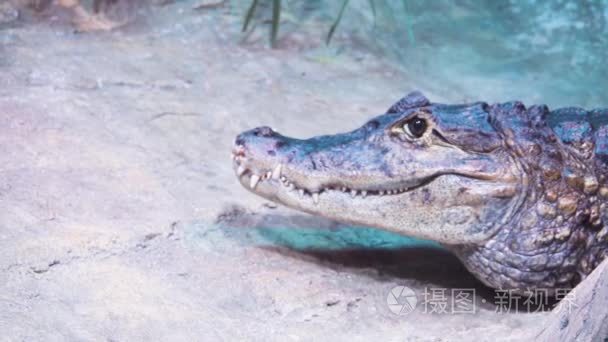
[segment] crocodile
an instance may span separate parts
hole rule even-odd
[[[469,271],[484,284],[495,289],[508,289],[521,292],[543,288],[553,294],[559,289],[569,289],[584,279],[608,254],[608,109],[588,110],[572,107],[551,110],[545,105],[525,106],[522,102],[450,104],[432,103],[421,92],[412,92],[390,107],[385,114],[375,117],[352,132],[301,139],[286,137],[267,127],[260,127],[238,134],[232,149],[233,167],[240,183],[254,193],[267,199],[304,212],[351,224],[370,226],[409,236],[435,241],[459,258]]]

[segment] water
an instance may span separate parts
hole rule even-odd
[[[608,2],[589,0],[576,2],[560,0],[493,1],[475,0],[373,0],[373,9],[368,0],[351,0],[348,5],[335,35],[351,34],[380,58],[388,59],[413,78],[424,88],[429,88],[453,101],[474,100],[502,101],[517,99],[530,103],[546,103],[552,106],[582,106],[589,107],[606,106],[608,102],[606,90],[608,75]],[[300,14],[297,19],[309,21],[312,12],[326,20],[328,28],[339,12],[341,1],[309,1],[304,11],[300,1],[285,1],[284,7]],[[338,39],[331,42],[336,46],[345,45]]]

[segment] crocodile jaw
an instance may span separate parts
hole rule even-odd
[[[326,188],[313,192],[305,188],[298,187],[285,176],[273,177],[273,171],[268,171],[260,176],[248,169],[236,175],[242,185],[255,194],[272,201],[301,211],[352,224],[372,226],[405,235],[432,240],[448,245],[457,244],[481,244],[501,226],[514,209],[512,198],[515,188],[507,184],[494,184],[486,181],[460,177],[455,175],[445,175],[413,187],[382,191],[349,189],[345,187],[337,188]],[[244,169],[237,159],[234,170]],[[274,169],[286,169],[282,164]],[[460,193],[460,196],[448,196],[452,193]],[[488,200],[489,193],[494,195]]]
[[[389,145],[376,136],[354,132],[340,135],[299,140],[283,137],[265,126],[238,135],[233,152],[233,166],[240,183],[255,194],[295,209],[344,222],[381,228],[401,234],[432,240],[448,245],[471,244],[483,244],[508,220],[516,209],[519,190],[517,179],[492,158],[473,155],[453,149],[447,151],[413,151],[419,158],[431,162],[426,166],[412,162],[403,167],[403,161],[384,156],[381,162],[373,160]],[[369,149],[368,142],[375,139],[379,149]],[[296,151],[308,151],[301,158]],[[371,161],[366,164],[356,162],[360,160]]]

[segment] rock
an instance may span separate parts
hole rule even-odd
[[[597,341],[602,342],[608,340],[608,310],[604,307],[608,301],[608,260],[605,261],[570,293],[555,309],[544,328],[537,337],[537,341]]]

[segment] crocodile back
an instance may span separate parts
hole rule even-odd
[[[547,123],[561,140],[562,142],[575,148],[585,153],[586,147],[591,149],[600,166],[605,168],[608,163],[608,109],[595,109],[590,111],[576,107],[568,107],[554,110],[546,117]]]

